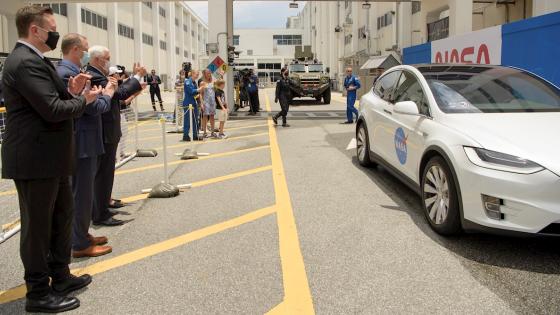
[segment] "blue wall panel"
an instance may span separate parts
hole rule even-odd
[[[549,14],[529,19],[503,25],[502,30],[502,64],[526,69],[560,86],[560,12]]]
[[[513,66],[528,70],[552,82],[560,87],[560,12],[553,13],[507,24],[502,26],[502,65],[509,66]],[[421,44],[403,49],[403,64],[431,63],[431,43]]]
[[[403,49],[403,64],[410,64],[431,63],[431,42],[423,44],[406,48]]]

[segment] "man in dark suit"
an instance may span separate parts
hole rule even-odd
[[[92,218],[94,225],[113,226],[124,224],[124,221],[113,218],[114,213],[109,210],[109,205],[113,186],[117,148],[121,137],[120,112],[119,102],[128,98],[138,92],[143,88],[139,81],[147,74],[145,68],[135,64],[134,67],[134,77],[132,77],[118,86],[111,100],[111,110],[102,115],[102,122],[104,146],[105,153],[99,158],[98,171],[94,185],[95,196],[94,207]],[[108,79],[110,60],[111,57],[108,48],[101,46],[94,46],[89,49],[90,57],[90,62],[86,72],[92,76],[91,80],[92,84],[104,87],[108,84]]]
[[[110,246],[103,246],[109,241],[105,236],[95,237],[88,233],[92,216],[94,197],[94,183],[98,165],[98,159],[104,152],[101,115],[111,109],[111,100],[117,86],[117,81],[113,80],[105,88],[103,95],[87,107],[83,116],[75,120],[75,126],[77,165],[72,181],[72,187],[75,207],[72,234],[72,254],[74,258],[99,256],[107,254],[113,250]],[[63,54],[63,60],[58,64],[57,72],[67,85],[69,78],[79,75],[81,67],[87,65],[89,61],[89,45],[87,40],[84,36],[74,33],[70,33],[63,37],[61,45],[61,50]]]
[[[19,199],[21,222],[20,255],[24,266],[27,289],[26,311],[39,312],[61,312],[79,307],[80,301],[76,298],[66,296],[69,292],[85,287],[91,282],[91,275],[76,277],[70,274],[69,268],[71,249],[71,231],[73,212],[72,194],[69,179],[74,169],[74,150],[73,119],[81,116],[89,104],[96,100],[102,90],[96,87],[83,89],[89,76],[82,74],[68,80],[68,89],[58,76],[54,66],[43,54],[56,48],[59,36],[56,30],[56,22],[51,9],[37,6],[26,6],[17,11],[16,23],[19,41],[5,63],[2,79],[7,110],[7,122],[5,138],[2,147],[2,177],[14,180]]]
[[[149,90],[151,99],[152,106],[154,111],[156,111],[155,101],[155,97],[156,95],[159,101],[161,111],[164,111],[163,103],[161,95],[160,87],[159,86],[161,83],[161,79],[157,74],[156,76],[156,71],[152,68],[151,73],[151,74],[146,76],[146,82],[149,86]]]

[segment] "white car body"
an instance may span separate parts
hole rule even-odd
[[[366,124],[370,157],[377,162],[383,164],[411,187],[420,192],[423,170],[428,155],[437,154],[445,158],[454,174],[460,202],[462,227],[466,230],[482,230],[486,228],[518,232],[552,234],[550,228],[544,231],[550,224],[560,223],[560,112],[500,113],[446,113],[441,110],[424,75],[415,67],[403,65],[387,70],[381,78],[394,71],[408,71],[418,79],[429,107],[429,115],[414,115],[398,113],[393,110],[394,105],[378,96],[373,89],[361,98],[358,124]],[[529,174],[525,174],[477,166],[467,155],[465,147],[481,148],[527,159],[542,166],[542,170]],[[503,215],[502,219],[489,218],[482,202],[482,195],[497,197],[504,202],[500,208]],[[404,130],[405,140],[401,142],[400,129]]]

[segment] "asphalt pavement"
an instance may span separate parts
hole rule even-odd
[[[142,125],[138,126],[142,148],[157,148],[159,153],[156,158],[136,158],[117,171],[114,195],[130,203],[118,217],[131,221],[120,227],[91,229],[94,235],[107,235],[114,250],[111,254],[96,258],[74,260],[71,267],[78,273],[92,273],[95,280],[88,288],[76,293],[83,304],[74,314],[313,314],[560,314],[560,250],[557,239],[510,238],[482,234],[442,237],[431,231],[422,214],[419,198],[382,168],[368,169],[359,166],[353,149],[346,150],[354,135],[354,125],[340,125],[345,119],[345,105],[342,95],[333,95],[333,104],[325,105],[312,100],[299,101],[291,107],[290,128],[274,127],[267,116],[280,108],[273,102],[272,89],[261,92],[262,115],[250,119],[243,108],[226,126],[229,139],[191,144],[179,142],[181,134],[166,134],[170,181],[174,184],[193,184],[177,197],[168,199],[148,199],[140,190],[152,187],[164,179],[161,130],[145,94],[141,96]],[[0,314],[22,314],[24,305],[23,272],[18,253],[19,239],[17,235],[0,245]],[[18,201],[12,194],[0,192],[2,207],[0,218],[13,218]],[[175,155],[187,147],[208,154],[196,160],[182,161]],[[173,93],[164,93],[168,112],[172,108]]]

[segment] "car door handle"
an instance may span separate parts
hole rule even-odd
[[[392,112],[386,109],[383,109],[384,112],[388,114],[392,115]]]

